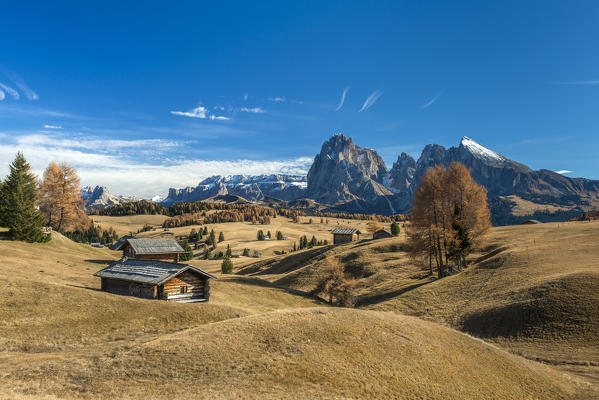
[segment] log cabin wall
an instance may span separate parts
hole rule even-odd
[[[122,295],[127,295],[149,299],[156,298],[156,285],[145,284],[117,279],[105,278],[101,278],[101,284],[102,290],[110,293]]]
[[[334,244],[345,243],[353,241],[355,236],[354,234],[334,234]]]
[[[170,279],[162,285],[162,298],[166,300],[181,301],[187,301],[195,299],[203,299],[208,300],[209,296],[209,286],[208,279],[198,274],[191,271],[186,271]]]
[[[163,253],[159,254],[145,254],[137,255],[135,254],[130,257],[135,258],[141,260],[165,260],[170,259],[174,260],[175,263],[179,262],[179,254],[177,253]]]

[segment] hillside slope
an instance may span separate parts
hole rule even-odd
[[[590,377],[594,381],[599,382],[599,252],[599,223],[572,222],[496,228],[492,230],[487,247],[470,258],[470,267],[460,274],[440,280],[432,278],[403,251],[404,238],[369,241],[306,251],[283,258],[264,261],[246,266],[238,273],[261,277],[279,285],[309,292],[316,287],[319,272],[326,262],[326,257],[335,256],[345,267],[346,271],[358,279],[357,294],[357,308],[399,312],[441,323],[496,343],[513,352],[534,359],[538,359]]]
[[[544,366],[516,357],[478,340],[432,323],[396,314],[344,309],[314,308],[304,310],[282,311],[220,322],[157,338],[148,342],[114,349],[109,353],[89,355],[67,354],[58,359],[37,360],[35,365],[23,365],[5,372],[2,381],[15,382],[11,387],[13,392],[87,398],[126,397],[132,399],[147,398],[147,392],[157,399],[187,396],[194,398],[367,398],[490,399],[584,399],[597,394],[592,387],[571,379]],[[41,383],[36,379],[41,375],[47,376]]]

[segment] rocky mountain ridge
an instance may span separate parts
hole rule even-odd
[[[199,201],[221,196],[237,196],[255,203],[269,198],[292,202],[305,199],[317,204],[320,209],[345,212],[389,214],[409,213],[413,196],[421,178],[431,166],[447,165],[455,161],[460,162],[470,169],[474,180],[487,188],[494,224],[515,223],[511,210],[515,208],[520,198],[530,210],[530,214],[536,218],[548,220],[571,219],[573,215],[599,207],[599,181],[580,178],[570,178],[548,170],[534,170],[485,147],[468,137],[463,137],[458,146],[448,148],[435,144],[426,145],[417,160],[405,153],[401,154],[389,170],[380,156],[375,150],[360,147],[343,134],[335,134],[323,144],[306,176],[280,174],[251,176],[241,175],[209,177],[200,182],[198,186],[179,189],[169,188],[168,197],[161,203],[168,205],[178,202]],[[548,204],[553,209],[560,209],[565,215],[545,215]],[[109,203],[105,196],[97,205]],[[112,201],[123,201],[120,197],[113,196]]]
[[[163,204],[168,205],[179,202],[198,201],[205,200],[215,196],[230,195],[239,196],[253,202],[259,201],[267,197],[271,197],[287,201],[292,201],[299,198],[305,197],[307,183],[306,177],[302,176],[279,174],[250,176],[243,175],[221,176],[214,176],[207,178],[202,181],[195,187],[188,187],[181,189],[177,189],[171,188],[166,199],[162,201]]]
[[[86,210],[99,210],[111,206],[133,201],[134,199],[125,198],[111,194],[106,187],[102,186],[89,187],[87,186],[82,188],[82,198],[84,202]]]

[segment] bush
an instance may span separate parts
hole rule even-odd
[[[242,256],[248,257],[250,256],[250,252],[249,249],[245,248],[244,248]]]
[[[258,230],[257,235],[257,239],[258,241],[262,241],[266,239],[264,239],[264,234],[262,230]]]
[[[231,274],[233,270],[233,265],[232,261],[228,258],[225,258],[222,263],[221,266],[221,272],[224,274]]]

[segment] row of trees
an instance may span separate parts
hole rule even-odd
[[[20,151],[9,167],[9,174],[4,182],[0,182],[0,226],[9,227],[8,235],[11,239],[33,242],[42,242],[50,240],[50,235],[43,232],[43,227],[48,226],[78,242],[97,242],[105,244],[111,243],[117,236],[113,229],[103,230],[95,226],[85,212],[84,205],[81,194],[80,180],[75,169],[65,163],[50,162],[40,182],[31,171],[31,167]]]

